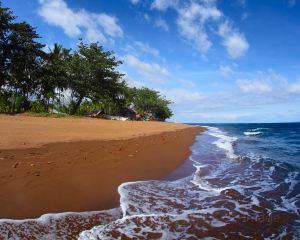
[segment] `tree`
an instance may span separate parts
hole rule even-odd
[[[161,105],[157,108],[156,109],[154,112],[155,119],[162,121],[164,121],[169,118],[173,116],[173,114],[169,107],[168,108],[167,104],[162,104],[164,105]]]
[[[10,27],[11,23],[16,17],[12,15],[12,11],[11,11],[7,8],[1,8],[2,4],[0,1],[0,90],[1,92],[2,88],[6,83],[8,75],[7,67],[8,61],[8,43],[7,45],[8,39],[8,35],[10,31]]]
[[[1,76],[5,81],[2,80],[1,86],[6,88],[4,90],[9,92],[11,97],[11,113],[15,112],[16,102],[19,101],[17,108],[17,112],[22,108],[27,111],[30,105],[29,100],[30,95],[33,94],[37,86],[37,80],[39,76],[41,64],[41,60],[44,55],[42,49],[44,45],[36,41],[39,37],[35,29],[30,25],[25,22],[19,23],[12,22],[15,18],[10,10],[4,8],[0,8],[1,18],[1,41],[0,52],[3,53],[1,61]]]
[[[59,100],[60,96],[60,92],[67,88],[67,63],[70,57],[70,50],[62,47],[63,46],[55,43],[53,49],[49,49],[49,53],[45,54],[45,60],[43,65],[42,72],[41,76],[39,80],[39,87],[37,95],[41,102],[44,107],[44,111],[47,112],[49,111],[50,101],[54,102],[54,100]]]
[[[11,49],[10,54],[10,63],[8,67],[9,71],[9,83],[8,83],[11,88],[13,96],[12,112],[15,112],[14,107],[16,96],[19,96],[21,99],[21,103],[18,108],[18,112],[22,107],[25,111],[29,109],[29,98],[31,94],[35,93],[38,83],[38,79],[41,73],[41,62],[44,55],[42,49],[44,45],[35,41],[39,36],[34,28],[27,23],[23,22],[24,23],[15,23],[11,25],[11,33],[8,38],[9,38],[9,44]]]
[[[121,62],[116,60],[113,52],[105,52],[101,46],[97,43],[93,43],[88,45],[81,42],[78,46],[79,50],[74,53],[69,64],[70,67],[69,72],[69,87],[71,91],[72,100],[71,103],[71,114],[76,113],[81,103],[84,99],[89,99],[95,102],[101,101],[105,99],[109,99],[116,102],[121,101],[125,93],[126,85],[122,78],[123,74],[119,73],[116,68]]]
[[[164,120],[171,117],[172,113],[168,106],[171,102],[172,101],[167,100],[157,91],[146,88],[136,89],[138,88],[133,88],[129,90],[129,104],[131,103],[133,104],[136,111],[144,117],[146,118],[150,118],[160,120]]]

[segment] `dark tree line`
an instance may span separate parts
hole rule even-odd
[[[45,51],[45,45],[39,42],[40,37],[35,28],[25,22],[16,22],[16,18],[10,9],[3,8],[0,1],[0,113],[17,113],[29,111],[47,113],[51,111],[73,115],[78,115],[95,110],[101,110],[107,114],[119,115],[126,108],[134,109],[141,117],[165,120],[173,115],[168,106],[171,102],[165,99],[159,92],[146,88],[129,88],[126,82],[123,78],[123,74],[118,71],[118,66],[123,63],[115,58],[114,52],[106,51],[97,43],[86,44],[80,41],[76,50],[68,49],[56,43],[52,49]]]

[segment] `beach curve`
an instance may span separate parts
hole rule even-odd
[[[1,115],[0,120],[7,124],[1,124],[1,142],[2,146],[9,142],[10,135],[6,133],[11,129],[12,139],[16,139],[15,134],[21,133],[18,141],[24,141],[24,144],[10,142],[10,148],[0,150],[1,166],[1,210],[1,218],[18,219],[36,218],[46,213],[77,212],[87,212],[104,210],[119,207],[119,197],[117,189],[120,184],[130,181],[161,179],[181,165],[187,158],[190,152],[189,147],[193,144],[195,136],[204,129],[180,124],[153,122],[119,122],[94,119],[77,119],[63,118],[59,119],[22,116],[13,117]],[[64,136],[63,141],[53,142],[56,129],[61,130],[63,125],[65,134],[69,132],[72,137],[67,140]],[[94,125],[96,130],[92,131],[92,139],[88,140],[87,130],[82,131],[82,127],[89,128],[84,124]],[[45,143],[44,133],[31,132],[35,129],[43,129],[50,133],[49,143]],[[113,131],[114,135],[119,134],[120,138],[109,138],[109,131]],[[96,132],[101,130],[102,138],[94,138]],[[4,225],[2,224],[7,231],[12,225]],[[79,138],[76,134],[77,128],[81,134]],[[110,129],[102,129],[108,125]],[[28,123],[33,120],[36,124]],[[75,124],[82,125],[74,128]],[[27,126],[22,128],[22,124]],[[32,124],[33,128],[28,127]]]

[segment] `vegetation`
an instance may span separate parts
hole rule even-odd
[[[129,88],[118,68],[123,63],[115,58],[114,52],[106,51],[97,43],[85,44],[81,39],[76,50],[66,48],[56,43],[53,48],[45,52],[45,45],[39,42],[40,37],[34,28],[25,22],[16,22],[16,18],[10,9],[2,7],[0,1],[0,112],[12,114],[29,111],[45,115],[52,113],[75,115],[82,115],[96,110],[111,115],[122,115],[125,109],[131,109],[142,119],[164,120],[171,117],[172,113],[168,106],[171,102],[167,100],[159,92],[146,88]]]

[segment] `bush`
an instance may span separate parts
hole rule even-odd
[[[34,101],[33,101],[30,103],[31,107],[31,112],[37,113],[41,113],[44,112],[44,106],[40,101],[36,100]]]

